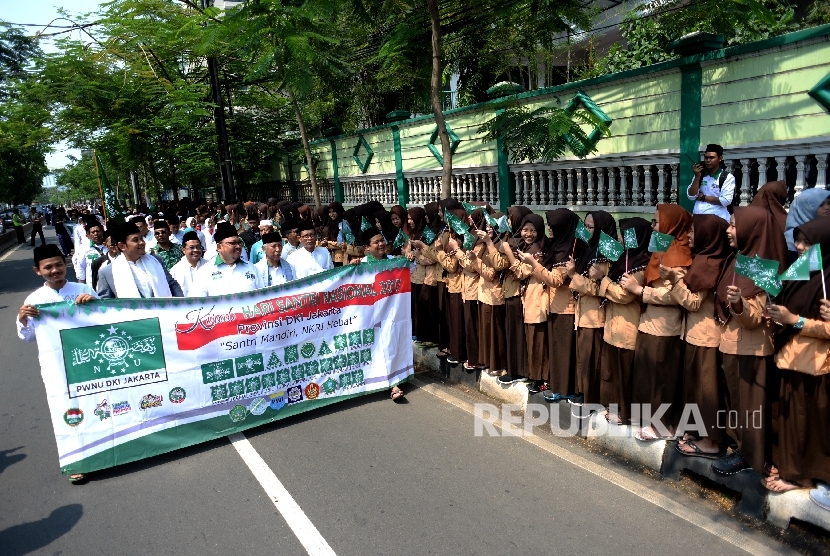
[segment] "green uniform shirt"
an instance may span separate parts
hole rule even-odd
[[[158,255],[161,259],[165,268],[169,270],[177,263],[181,260],[184,255],[182,248],[179,244],[171,243],[170,249],[166,250],[159,245],[150,250],[152,253]]]

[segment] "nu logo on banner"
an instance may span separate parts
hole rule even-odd
[[[106,391],[128,388],[144,384],[167,381],[166,365],[158,317],[103,325],[69,329],[60,331],[69,397],[74,398]]]

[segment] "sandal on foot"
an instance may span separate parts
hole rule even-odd
[[[703,451],[695,444],[693,440],[682,440],[675,444],[675,448],[681,455],[689,457],[699,457],[707,459],[718,459],[723,456],[723,452],[713,453],[708,453]],[[690,447],[694,451],[690,452],[682,450],[681,441],[683,445]]]
[[[785,480],[779,476],[772,476],[761,479],[761,485],[772,492],[781,493],[802,489],[812,489],[814,485],[804,486],[794,482]]]
[[[645,442],[650,442],[662,440],[667,440],[670,438],[666,437],[666,438],[658,436],[654,430],[650,428],[650,432],[646,433],[647,428],[637,428],[633,434],[636,439]]]
[[[763,471],[765,476],[770,477],[774,476],[778,476],[779,472],[778,468],[774,463],[770,462],[765,462],[764,464]]]
[[[84,474],[73,474],[68,476],[68,478],[71,484],[81,484],[85,482],[86,482],[86,475]]]
[[[392,388],[391,393],[391,398],[394,402],[398,400],[404,396],[404,392],[397,386],[396,386]]]

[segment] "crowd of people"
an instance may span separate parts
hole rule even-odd
[[[334,267],[390,257],[406,257],[411,265],[413,339],[453,365],[488,373],[505,385],[524,381],[531,393],[541,393],[547,401],[605,406],[610,424],[631,425],[642,443],[671,438],[682,455],[712,459],[713,472],[729,476],[751,468],[765,475],[763,485],[776,493],[830,482],[830,308],[824,285],[830,266],[830,190],[806,189],[789,204],[785,182],[770,182],[761,187],[749,207],[733,207],[734,179],[724,168],[721,147],[710,144],[685,193],[695,202],[693,213],[673,204],[658,204],[651,221],[638,217],[619,219],[600,209],[581,217],[564,207],[538,215],[525,206],[512,206],[503,215],[484,202],[464,203],[449,198],[406,210],[397,204],[388,211],[376,200],[346,210],[338,202],[319,208],[274,199],[237,205],[169,203],[130,217],[126,224],[105,226],[97,214],[79,215],[73,238],[62,224],[73,217],[61,209],[54,215],[61,248],[50,244],[35,251],[35,270],[47,283],[22,306],[18,320],[19,337],[32,339],[27,317],[37,314],[34,304],[61,299],[84,301],[97,297],[201,296],[253,290],[309,276]],[[780,273],[812,246],[821,246],[823,270],[812,272],[807,280],[787,281],[775,298],[736,271],[736,253],[778,262]],[[618,240],[625,250],[615,261],[604,255],[599,241],[606,236]],[[57,267],[70,250],[78,284],[67,283]],[[653,231],[674,238],[662,253],[649,250]],[[681,429],[692,406],[701,422],[694,433]],[[830,511],[830,491],[818,488],[817,503]],[[664,409],[658,419],[646,420],[645,406]]]

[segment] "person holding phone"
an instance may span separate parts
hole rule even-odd
[[[723,160],[723,147],[716,144],[708,144],[704,153],[704,160],[693,164],[694,177],[687,189],[688,199],[696,201],[692,214],[714,214],[729,222],[730,218],[730,213],[728,209],[733,200],[735,189],[735,180],[732,174],[726,170]]]

